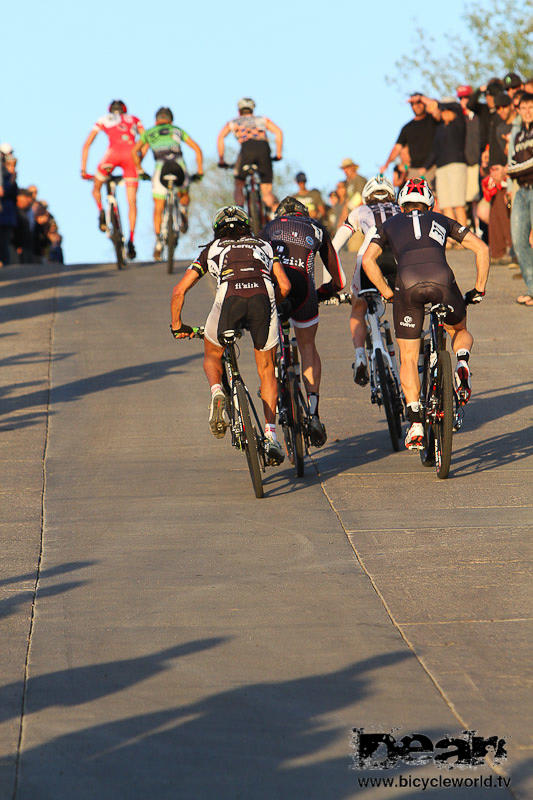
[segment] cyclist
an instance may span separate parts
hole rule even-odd
[[[375,230],[379,231],[386,220],[401,211],[395,200],[395,192],[392,183],[379,173],[367,181],[362,190],[363,204],[353,209],[334,236],[333,245],[338,253],[345,244],[356,231],[360,231],[365,237],[356,257],[356,264],[351,285],[352,297],[352,308],[350,316],[350,329],[355,352],[355,359],[352,365],[354,380],[357,385],[365,386],[369,380],[364,343],[366,334],[365,315],[367,308],[366,300],[358,296],[361,289],[373,288],[373,285],[361,268],[363,255]],[[381,271],[387,276],[390,283],[394,284],[396,269],[396,263],[390,247],[386,246],[378,261]]]
[[[106,221],[101,199],[101,187],[116,166],[122,168],[125,182],[129,211],[130,234],[127,249],[128,258],[133,259],[136,255],[134,240],[137,210],[136,199],[138,184],[138,171],[132,156],[131,150],[138,134],[142,134],[144,130],[139,118],[127,113],[127,108],[122,100],[113,100],[109,105],[108,114],[98,119],[87,137],[82,150],[81,173],[83,178],[87,177],[86,168],[89,152],[92,143],[100,131],[104,131],[108,137],[109,143],[106,153],[96,169],[92,194],[96,202],[99,213],[98,223],[101,230],[106,232]]]
[[[152,191],[154,202],[154,214],[153,218],[156,240],[154,250],[154,259],[159,260],[162,249],[162,244],[159,237],[166,193],[165,187],[161,181],[161,174],[163,167],[177,176],[178,189],[182,223],[181,232],[185,233],[188,227],[187,207],[189,203],[188,187],[190,182],[181,147],[181,141],[185,143],[194,150],[196,158],[197,172],[199,176],[203,174],[203,157],[201,147],[182,129],[173,124],[173,114],[170,108],[162,107],[157,110],[155,118],[155,126],[146,130],[135,144],[132,151],[132,155],[138,170],[141,171],[141,162],[150,147],[156,160],[152,180]]]
[[[474,339],[466,327],[466,312],[465,301],[479,303],[483,298],[489,270],[488,247],[465,226],[441,214],[433,212],[434,198],[426,180],[414,178],[407,181],[397,197],[403,212],[388,219],[383,225],[380,232],[376,230],[363,257],[363,269],[385,298],[394,301],[394,326],[401,357],[400,378],[407,405],[407,414],[410,424],[405,441],[406,448],[415,450],[423,448],[423,427],[419,401],[420,385],[418,369],[419,341],[423,323],[425,303],[443,303],[451,306],[444,326],[451,337],[453,349],[458,359],[454,377],[455,391],[460,404],[467,404],[471,393],[469,358]],[[476,261],[476,279],[474,288],[467,292],[464,300],[457,286],[454,275],[445,258],[445,250],[448,237],[475,253]],[[387,244],[391,247],[398,264],[396,284],[393,292],[387,284],[377,261]]]
[[[272,181],[273,177],[271,151],[267,136],[267,130],[275,135],[276,149],[276,155],[275,160],[280,160],[282,156],[283,136],[281,129],[266,117],[254,115],[255,103],[253,99],[245,97],[240,99],[237,104],[239,113],[238,117],[230,121],[223,127],[218,136],[217,145],[220,166],[226,166],[224,159],[225,139],[230,133],[234,134],[241,147],[234,170],[235,180],[235,190],[234,197],[236,204],[244,206],[244,175],[242,171],[243,167],[252,164],[257,164],[260,176],[262,197],[266,206],[273,211],[277,204],[276,199],[272,191]]]
[[[295,198],[288,195],[278,206],[275,218],[265,226],[260,236],[270,242],[290,281],[291,290],[286,302],[282,305],[282,315],[291,317],[302,362],[302,371],[308,399],[310,416],[309,431],[311,443],[316,447],[322,447],[327,440],[326,429],[319,416],[319,391],[321,376],[321,361],[315,342],[318,326],[318,297],[325,300],[344,287],[345,277],[328,232],[318,221],[310,219],[307,207]],[[321,257],[325,267],[332,280],[315,289],[314,262],[317,251]]]
[[[278,342],[278,319],[276,310],[275,287],[280,298],[290,293],[290,282],[268,243],[252,235],[247,214],[239,206],[222,207],[216,214],[213,222],[214,240],[204,247],[198,258],[194,260],[174,289],[171,304],[172,331],[175,338],[187,338],[193,330],[182,322],[181,316],[185,295],[208,270],[217,280],[217,289],[213,305],[205,324],[204,347],[204,370],[211,388],[209,423],[213,436],[222,439],[229,423],[225,405],[226,399],[221,383],[223,349],[220,337],[225,330],[236,329],[245,325],[249,328],[253,342],[255,358],[259,377],[265,418],[266,456],[270,464],[281,464],[285,457],[276,433],[277,382],[275,372],[275,355]]]

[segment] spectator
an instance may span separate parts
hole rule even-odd
[[[479,166],[481,154],[481,134],[479,117],[472,111],[468,109],[468,102],[473,92],[472,86],[467,85],[460,85],[456,91],[462,110],[466,126],[465,147],[465,157],[467,165],[467,176],[466,199],[467,209],[470,208],[470,216],[475,233],[479,235],[479,221],[477,217],[477,204],[480,198]]]
[[[394,166],[393,173],[393,186],[398,189],[402,187],[405,182],[407,178],[408,165],[401,161]]]
[[[295,180],[299,188],[294,196],[306,206],[310,217],[319,220],[324,219],[326,211],[324,202],[320,192],[316,189],[306,189],[307,178],[304,172],[300,172],[295,175]]]
[[[385,163],[380,170],[384,174],[390,163],[395,160],[398,156],[402,156],[402,161],[409,163],[409,168],[407,172],[407,178],[419,177],[423,175],[430,181],[434,179],[435,169],[429,175],[425,171],[425,164],[432,149],[434,137],[437,125],[437,121],[428,108],[428,102],[432,111],[436,111],[437,107],[435,101],[429,100],[419,92],[414,92],[407,101],[413,109],[414,119],[404,125],[399,134],[396,143],[393,147]],[[404,156],[408,153],[408,159]]]
[[[332,238],[335,234],[339,223],[339,215],[340,205],[338,192],[334,190],[328,195],[329,202],[329,206],[326,210],[326,227]]]
[[[468,101],[467,108],[477,114],[480,120],[480,127],[481,149],[483,152],[489,144],[490,130],[495,117],[494,97],[503,91],[503,82],[498,78],[491,78],[488,83],[483,85],[473,92]],[[480,102],[481,95],[485,95],[486,103]]]
[[[456,220],[460,225],[467,226],[466,207],[467,170],[465,151],[466,125],[461,105],[452,97],[446,97],[437,105],[442,119],[436,130],[432,149],[425,163],[427,171],[436,164],[436,191],[439,204],[444,215]]]
[[[40,264],[46,254],[49,243],[48,236],[48,231],[50,219],[50,215],[45,205],[39,202],[33,209],[35,220],[35,224],[33,240],[33,245],[34,261]]]
[[[5,154],[2,150],[3,162],[0,168],[1,173],[0,192],[0,198],[2,203],[2,207],[0,211],[0,266],[4,266],[12,262],[11,252],[14,230],[17,222],[16,209],[16,199],[18,191],[16,180],[16,166],[17,160],[12,154],[12,149],[10,154]]]
[[[48,258],[48,262],[64,263],[63,253],[61,245],[62,239],[58,229],[57,223],[52,219],[49,226],[48,235],[50,245],[49,249]]]
[[[32,194],[26,189],[22,189],[18,192],[16,201],[17,209],[17,222],[14,232],[13,243],[18,255],[19,263],[31,263],[33,260],[33,231],[35,224],[32,208]]]
[[[533,94],[533,76],[532,76],[528,78],[527,78],[524,83],[524,91],[528,92]]]
[[[491,205],[489,219],[489,246],[492,265],[508,265],[513,261],[510,254],[511,240],[509,197],[509,190],[504,168],[507,162],[507,146],[512,127],[512,121],[516,113],[510,96],[503,91],[493,97],[496,112],[490,131],[489,160],[490,187],[492,191]]]
[[[521,78],[518,74],[512,72],[508,72],[503,79],[503,88],[512,99],[516,94],[524,92],[524,86],[523,82]]]
[[[366,178],[358,174],[359,165],[354,162],[351,158],[344,158],[341,163],[340,168],[344,171],[346,180],[346,195],[347,212],[358,206],[362,204],[362,190],[366,183]]]
[[[533,93],[526,92],[522,95],[519,107],[519,111],[522,122],[517,132],[513,132],[509,146],[509,158],[508,173],[518,182],[518,189],[514,199],[511,215],[511,225],[513,245],[527,289],[527,293],[518,297],[516,302],[529,307],[533,307],[533,140]]]

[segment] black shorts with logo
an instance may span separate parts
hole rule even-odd
[[[262,183],[272,184],[273,176],[270,145],[266,140],[251,140],[243,142],[235,167],[235,176],[241,180],[245,180],[245,175],[242,171],[243,166],[253,164],[257,164],[258,169]]]
[[[271,334],[272,318],[272,311],[270,298],[266,292],[249,296],[228,293],[223,302],[218,323],[217,335],[219,342],[223,345],[222,335],[225,331],[247,328],[250,332],[255,350],[263,350]]]
[[[314,324],[318,319],[319,312],[318,307],[318,302],[315,284],[311,276],[301,270],[292,268],[284,265],[285,272],[291,284],[291,288],[288,298],[292,304],[291,318],[295,327],[305,327]]]
[[[416,283],[406,288],[400,284],[395,288],[393,308],[393,318],[396,338],[409,339],[416,339],[420,337],[422,331],[424,316],[424,307],[426,303],[436,304],[441,303],[451,306],[453,310],[448,313],[445,320],[446,324],[455,325],[462,321],[466,314],[466,308],[463,297],[457,285],[454,280],[446,284],[425,281]]]

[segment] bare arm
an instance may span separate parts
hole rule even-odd
[[[276,281],[282,299],[283,298],[287,297],[291,289],[291,285],[289,279],[286,274],[283,267],[280,262],[276,259],[273,263],[272,271]]]
[[[134,145],[132,149],[132,156],[136,167],[140,170],[141,168],[141,163],[149,148],[148,143],[142,143],[139,139]]]
[[[200,276],[195,269],[188,269],[178,284],[174,288],[171,301],[171,322],[173,330],[179,330],[182,325],[181,313],[183,306],[186,293],[198,282]],[[183,334],[183,337],[187,337],[189,334]]]
[[[484,292],[488,277],[490,261],[489,258],[489,248],[478,236],[469,231],[461,242],[462,246],[475,253],[477,274],[476,277],[475,288],[480,292]]]
[[[400,153],[402,149],[402,145],[397,142],[393,147],[384,165],[380,167],[380,172],[385,173],[390,163],[395,160]]]
[[[197,170],[198,174],[203,174],[203,154],[201,149],[199,145],[190,137],[183,141],[192,148],[195,153],[196,158]]]
[[[81,169],[82,175],[86,173],[86,169],[89,151],[90,147],[92,143],[96,137],[99,131],[93,129],[89,134],[83,146],[82,153]]]
[[[266,126],[268,130],[274,133],[275,137],[276,147],[276,156],[279,160],[282,156],[283,134],[280,128],[274,123],[270,120],[266,118]]]
[[[425,96],[421,96],[421,101],[425,104],[427,112],[432,116],[439,122],[441,118],[441,112],[438,106],[438,101],[435,99],[429,98]]]
[[[219,134],[217,140],[217,146],[219,161],[223,161],[224,159],[225,138],[227,137],[230,132],[230,125],[228,122],[222,129]]]
[[[374,242],[371,242],[368,247],[363,256],[362,265],[368,277],[384,297],[388,300],[392,300],[394,294],[385,279],[382,272],[377,263],[377,259],[382,252],[382,248]]]

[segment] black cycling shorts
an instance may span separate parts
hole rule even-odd
[[[277,317],[273,318],[270,298],[266,292],[249,296],[244,296],[233,294],[226,296],[223,301],[217,330],[218,341],[223,345],[222,334],[227,330],[234,330],[244,328],[249,329],[255,350],[264,350],[273,324],[276,332]]]
[[[291,284],[291,288],[288,298],[292,305],[291,317],[295,327],[304,327],[309,326],[318,321],[318,302],[315,284],[309,275],[300,270],[289,267],[284,265],[284,269]]]
[[[461,293],[455,281],[448,284],[441,284],[429,282],[423,282],[415,283],[407,289],[397,285],[394,293],[393,314],[395,333],[396,338],[409,339],[416,339],[420,337],[423,328],[424,312],[425,303],[437,304],[442,303],[450,306],[454,309],[448,313],[445,320],[446,324],[455,325],[462,321],[466,315],[466,307]]]
[[[242,171],[242,167],[246,165],[256,164],[261,178],[261,183],[272,184],[273,176],[270,145],[266,140],[250,140],[243,143],[235,167],[235,176],[241,180],[245,180],[245,175]]]

